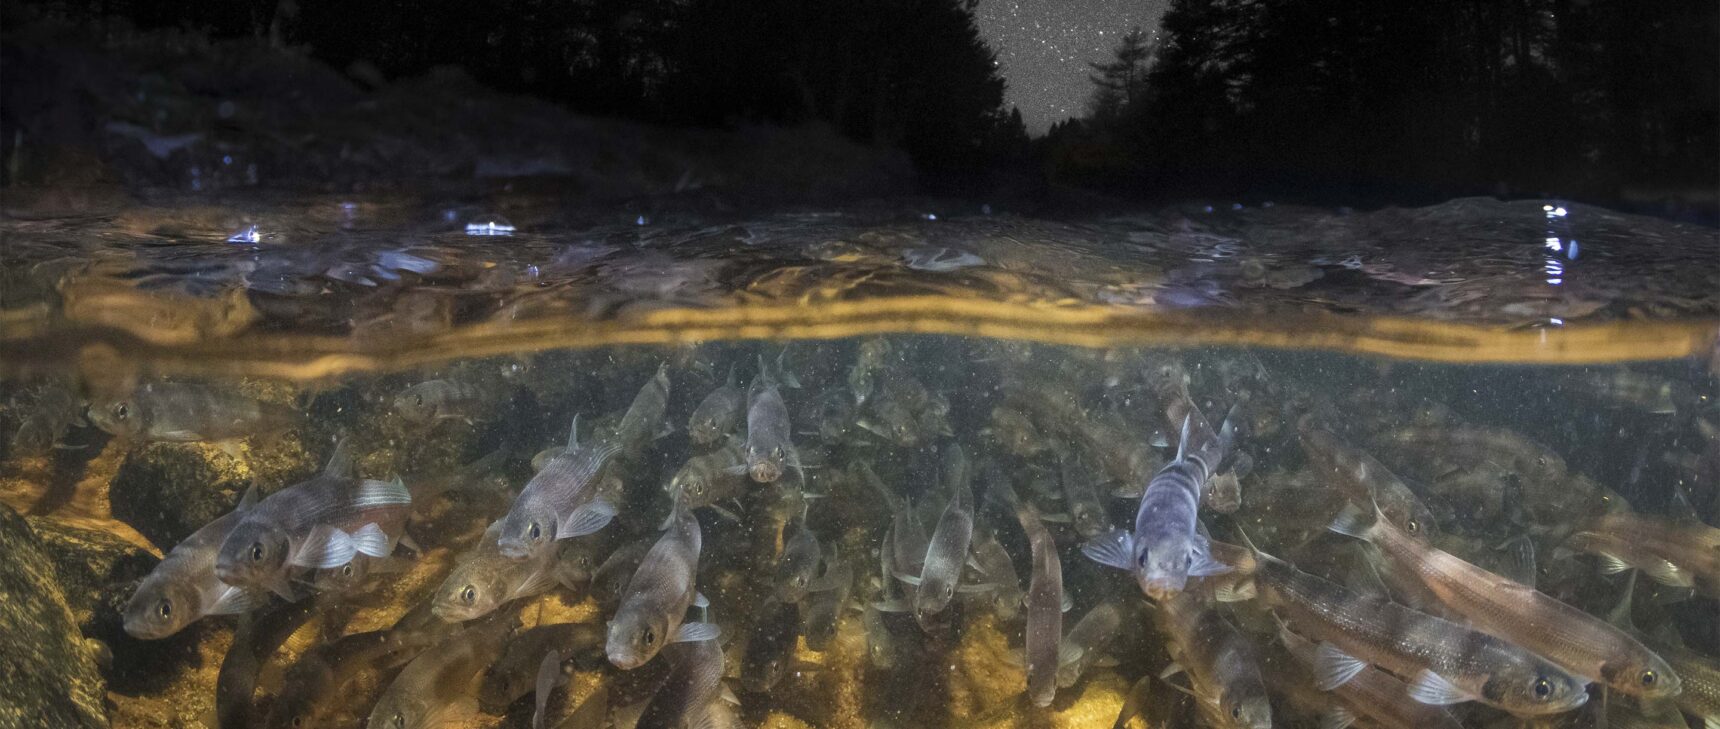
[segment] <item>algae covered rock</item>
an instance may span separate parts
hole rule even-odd
[[[165,551],[199,528],[230,510],[249,483],[248,473],[227,455],[200,447],[158,442],[129,453],[110,487],[109,495],[113,516],[126,522]]]
[[[106,727],[105,684],[97,668],[94,650],[80,633],[72,610],[68,605],[54,559],[26,520],[8,507],[0,506],[0,579],[0,636],[5,636],[6,648],[0,651],[0,728],[39,726],[64,727]]]
[[[159,560],[139,546],[110,533],[69,525],[50,517],[29,517],[27,521],[42,543],[43,549],[54,563],[64,598],[77,623],[86,634],[108,642],[123,628],[120,612],[139,579],[146,575]]]

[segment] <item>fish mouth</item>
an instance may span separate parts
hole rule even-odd
[[[608,660],[618,668],[625,671],[635,669],[644,664],[646,662],[638,659],[638,657],[611,651],[607,653]]]
[[[779,478],[781,474],[781,469],[774,464],[766,463],[761,463],[753,465],[749,470],[751,478],[756,482],[763,483],[769,483],[773,482]]]

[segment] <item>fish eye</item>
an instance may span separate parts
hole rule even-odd
[[[1230,712],[1232,718],[1240,718],[1242,711],[1241,706],[1239,705],[1233,707]]]
[[[265,555],[265,548],[261,542],[255,542],[251,545],[250,552],[251,559],[255,562],[259,562],[262,561]]]
[[[350,577],[353,575],[354,569],[351,563],[349,563],[341,566],[341,575],[345,577]]]
[[[1407,523],[1407,529],[1410,534],[1419,534],[1420,528],[1418,520],[1410,519]]]
[[[1149,555],[1148,551],[1143,549],[1139,554],[1138,562],[1140,567],[1144,568],[1148,566],[1149,559]]]
[[[404,729],[405,723],[405,718],[402,713],[396,712],[392,718],[392,725],[397,729]]]
[[[783,449],[780,447],[774,447],[771,452],[771,457],[774,459],[780,459],[783,455]]]
[[[1544,677],[1537,679],[1534,685],[1534,691],[1536,696],[1540,698],[1546,698],[1552,691],[1552,686],[1550,681]]]
[[[114,405],[113,409],[113,413],[116,419],[121,420],[125,420],[129,414],[129,408],[127,404],[123,402],[121,402]]]
[[[650,628],[646,628],[643,633],[642,639],[645,646],[651,646],[655,644],[656,640],[656,636],[654,630]]]
[[[423,395],[420,393],[414,395],[414,404],[418,406],[422,406],[424,404]]]
[[[460,598],[465,604],[470,605],[475,602],[476,592],[474,585],[467,584],[460,592]]]
[[[161,618],[170,618],[173,611],[171,600],[164,599],[159,602],[156,611]]]
[[[1656,672],[1652,670],[1648,670],[1641,673],[1640,681],[1643,686],[1653,686],[1657,681],[1658,677]]]
[[[291,726],[295,729],[301,729],[303,726],[303,716],[294,716],[291,721]]]
[[[805,577],[801,575],[797,575],[792,580],[793,584],[797,587],[804,587],[807,581]]]
[[[530,539],[535,541],[541,537],[541,530],[540,525],[536,522],[531,522],[528,528],[528,535]]]

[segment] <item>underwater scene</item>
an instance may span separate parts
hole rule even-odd
[[[225,727],[1223,727],[1720,727],[1720,246],[1711,229],[1556,201],[1464,200],[1367,212],[1280,205],[1162,208],[1066,221],[934,201],[758,214],[661,207],[625,218],[567,211],[549,194],[491,197],[230,196],[219,205],[167,194],[117,213],[11,217],[0,223],[0,634],[5,636],[4,726]]]

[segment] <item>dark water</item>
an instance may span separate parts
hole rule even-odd
[[[599,695],[621,714],[672,694],[699,655],[721,654],[725,687],[712,726],[1112,726],[1127,697],[1143,697],[1150,723],[1241,724],[1180,700],[1241,690],[1211,675],[1133,580],[1082,553],[1104,530],[1133,528],[1141,488],[1176,455],[1187,415],[1192,451],[1220,452],[1199,516],[1217,543],[1254,545],[1359,594],[1385,593],[1465,627],[1471,619],[1386,579],[1357,541],[1325,531],[1350,498],[1314,443],[1322,432],[1389,469],[1432,517],[1430,544],[1603,621],[1624,613],[1656,655],[1691,650],[1680,698],[1638,702],[1619,693],[1550,718],[1561,725],[1680,725],[1712,710],[1720,563],[1720,494],[1720,246],[1715,231],[1555,202],[1459,200],[1427,208],[1354,213],[1294,208],[1172,209],[1081,220],[1040,220],[950,203],[920,202],[757,215],[663,205],[622,215],[571,211],[546,192],[474,200],[393,197],[237,198],[218,207],[167,198],[90,217],[17,216],[0,223],[0,488],[9,561],[3,622],[41,669],[11,690],[18,713],[69,726],[261,726],[303,700],[302,725],[359,726],[396,680],[438,660],[455,667],[411,696],[452,711],[449,726],[531,726],[533,684],[549,647],[566,660],[548,706],[552,720]],[[158,602],[133,598],[162,555],[233,509],[251,486],[270,500],[318,477],[339,443],[350,457],[352,482],[400,480],[411,499],[383,557],[286,570],[294,600],[271,594],[158,634],[139,626]],[[582,446],[618,445],[590,485],[615,514],[597,533],[565,540],[524,594],[464,623],[426,614],[452,573],[519,583],[505,559],[472,568],[528,481],[567,444],[576,415]],[[620,559],[590,581],[568,576],[659,538],[674,492],[693,500],[702,543],[693,584],[711,603],[684,616],[720,628],[719,652],[674,647],[632,671],[606,660],[604,625],[618,614],[634,566]],[[1268,598],[1209,604],[1222,575],[1187,584],[1267,679],[1274,726],[1314,726],[1352,697],[1312,689],[1309,670],[1284,653]],[[949,605],[916,616],[914,585],[880,569],[880,551],[909,513],[932,535],[961,488],[971,493],[972,533]],[[1060,566],[1067,679],[1044,708],[1029,700],[1028,633],[1048,616],[1019,599],[1045,558]],[[1684,548],[1658,557],[1596,545],[1618,514],[1634,514]],[[816,536],[810,592],[788,607],[772,602],[782,554],[804,546]],[[714,440],[690,419],[732,373],[741,411]],[[783,452],[768,484],[725,471],[750,444]],[[1038,512],[1055,554],[1036,556],[1010,498]],[[1511,724],[1509,713],[1464,701],[1447,718],[1475,727]],[[787,422],[757,421],[756,412],[763,378],[777,383]],[[1113,612],[1113,629],[1077,631],[1084,617]],[[700,490],[680,471],[705,463]],[[1151,679],[1176,660],[1189,674]]]

